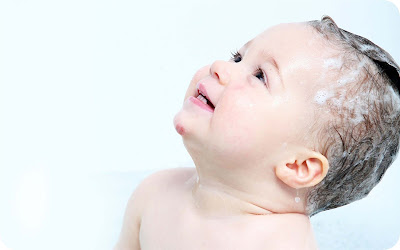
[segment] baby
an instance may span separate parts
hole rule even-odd
[[[345,205],[366,196],[380,180],[398,152],[400,123],[399,67],[388,53],[368,40],[339,28],[329,16],[325,16],[319,21],[281,24],[268,29],[247,43],[227,61],[217,61],[199,70],[189,85],[182,108],[174,119],[174,124],[195,164],[195,168],[182,168],[160,171],[148,177],[138,186],[128,203],[121,235],[115,249],[318,249],[309,218],[317,213]]]

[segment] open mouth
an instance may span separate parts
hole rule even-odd
[[[213,110],[216,108],[210,99],[205,88],[203,84],[199,83],[196,88],[197,90],[197,92],[195,96],[196,98],[209,107]]]
[[[199,91],[201,90],[197,90],[197,94],[198,94],[196,98],[200,100],[202,102],[210,107],[211,107],[214,111],[215,107],[211,101],[206,98],[208,97],[204,94]]]

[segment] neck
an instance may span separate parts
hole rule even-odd
[[[267,215],[285,213],[301,213],[302,202],[296,203],[294,199],[297,192],[290,193],[292,202],[287,202],[287,195],[278,188],[273,186],[271,180],[265,180],[263,183],[258,180],[252,179],[250,175],[245,175],[242,173],[237,176],[231,173],[222,175],[226,178],[221,178],[217,173],[207,174],[198,169],[189,182],[192,188],[192,195],[195,206],[200,213],[206,216],[217,217],[227,217],[247,215]],[[247,176],[247,179],[243,179],[243,176]]]

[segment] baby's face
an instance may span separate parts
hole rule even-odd
[[[182,136],[186,147],[193,157],[207,157],[216,158],[234,164],[268,159],[272,164],[279,160],[288,145],[303,145],[308,139],[309,128],[314,124],[316,113],[316,107],[313,99],[316,92],[328,83],[323,81],[321,75],[328,73],[324,67],[324,60],[332,55],[332,50],[325,47],[320,36],[312,32],[311,28],[302,23],[279,24],[262,33],[242,47],[230,61],[216,61],[212,64],[203,68],[198,71],[191,82],[187,91],[182,109],[175,117],[174,122],[175,127]],[[204,93],[216,109],[204,104],[197,98],[199,90]]]

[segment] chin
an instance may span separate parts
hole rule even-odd
[[[209,132],[208,130],[210,126],[210,121],[209,117],[202,115],[202,113],[192,112],[192,110],[181,109],[175,116],[173,120],[173,124],[175,129],[182,137],[197,138],[202,138]]]
[[[173,120],[173,124],[175,129],[177,133],[181,135],[183,139],[192,137],[195,133],[192,132],[194,131],[198,131],[198,129],[196,129],[196,120],[183,110],[182,110],[176,114]]]
[[[183,111],[182,110],[176,114],[173,120],[173,123],[174,127],[178,134],[181,134],[179,135],[184,136],[186,133],[185,124],[182,118],[183,114],[182,115]]]
[[[208,141],[205,141],[206,136],[205,135],[207,131],[203,129],[208,125],[202,123],[199,120],[192,117],[186,112],[182,110],[176,114],[173,120],[174,127],[177,133],[181,135],[184,145],[189,154],[193,157],[193,153],[196,154],[202,151],[206,145]]]

